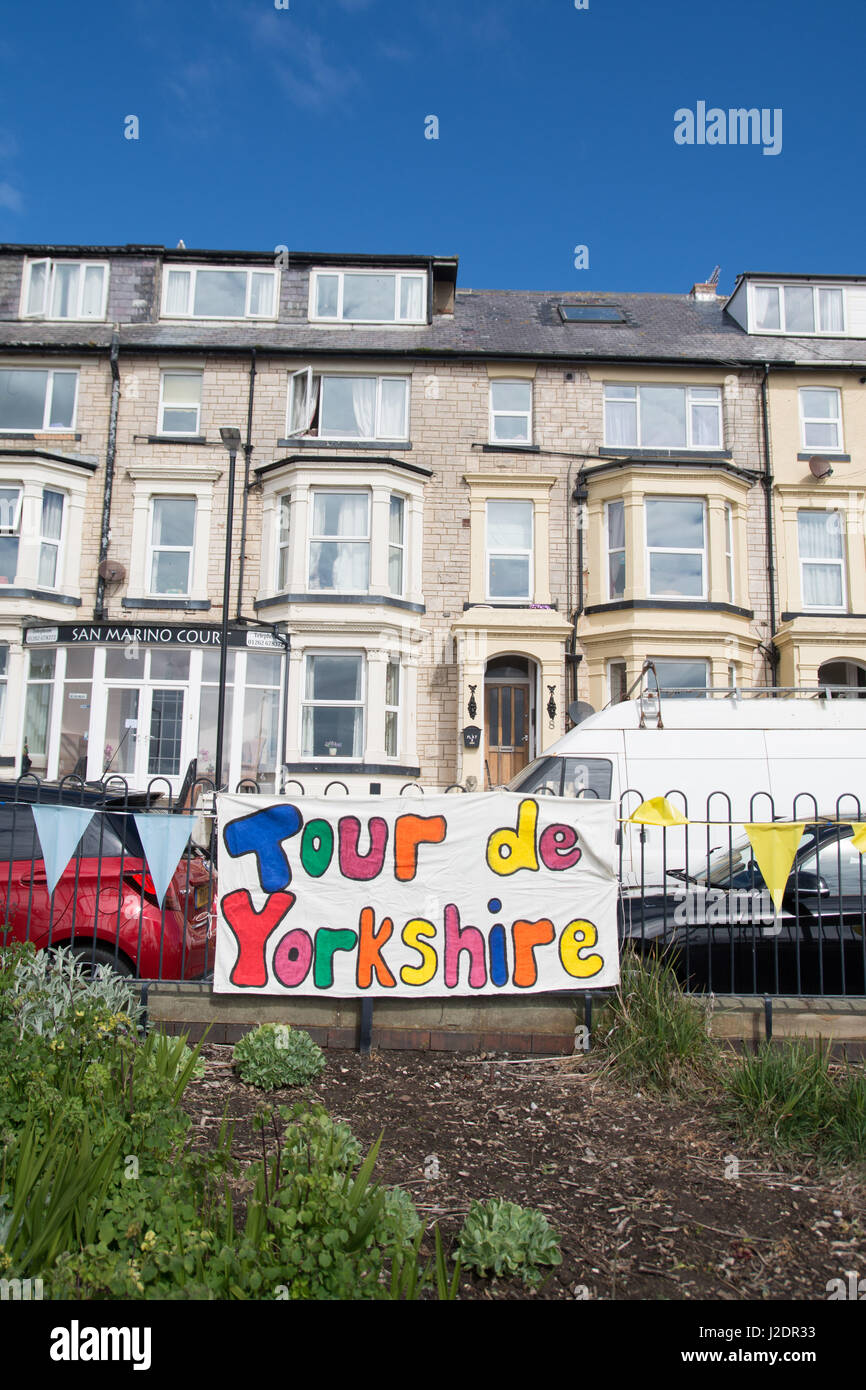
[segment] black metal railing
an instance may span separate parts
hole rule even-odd
[[[666,792],[667,801],[687,820],[683,826],[666,828],[633,824],[628,818],[645,799],[640,789],[628,788],[618,803],[619,932],[622,950],[669,953],[684,984],[691,990],[744,995],[866,995],[866,865],[855,841],[855,828],[865,819],[859,796],[846,792],[830,807],[819,805],[813,795],[799,792],[786,807],[766,792],[756,792],[740,804],[741,820],[728,793],[714,790],[699,805],[675,788]],[[92,784],[73,774],[52,785],[28,773],[13,782],[0,783],[0,945],[16,939],[47,948],[63,946],[73,949],[90,969],[103,962],[134,979],[198,981],[208,989],[213,976],[218,878],[214,783],[205,777],[188,780],[176,797],[165,778],[154,778],[145,791],[132,791],[119,773]],[[161,900],[152,877],[136,817],[196,812],[201,813]],[[777,909],[743,822],[802,822],[804,827]],[[33,808],[60,805],[88,809],[93,815],[54,887],[50,883]],[[338,800],[349,792],[345,783],[331,782],[328,792]],[[258,784],[247,778],[234,789],[239,793],[258,792]],[[400,790],[411,797],[424,789],[408,783]]]
[[[668,801],[689,822],[681,827],[657,827],[631,823],[628,819],[645,799],[639,790],[629,788],[620,799],[618,866],[620,885],[619,928],[622,949],[669,953],[684,984],[691,990],[744,995],[866,995],[866,864],[855,842],[855,828],[862,819],[860,798],[854,793],[841,794],[831,807],[821,807],[811,793],[797,793],[788,808],[763,791],[748,797],[748,814],[737,818],[729,794],[714,790],[699,807],[674,788],[665,793]],[[745,823],[803,823],[803,831],[788,873],[781,871],[781,903],[777,907],[745,827]]]

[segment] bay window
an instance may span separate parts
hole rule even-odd
[[[708,662],[704,659],[665,659],[649,658],[654,663],[659,689],[663,692],[686,694],[693,691],[698,694],[708,689]]]
[[[415,271],[392,272],[341,270],[312,270],[310,278],[310,296],[309,315],[311,320],[380,323],[426,323],[426,275]]]
[[[399,749],[400,667],[400,662],[396,659],[389,659],[386,669],[385,704],[385,750],[388,757],[396,757]]]
[[[308,583],[310,590],[327,590],[337,592],[366,592],[369,587],[370,561],[370,497],[368,492],[343,492],[318,490],[313,492],[310,532]]]
[[[647,498],[645,504],[647,559],[647,591],[650,597],[692,597],[702,599],[706,597],[706,540],[705,507],[703,500],[684,498]]]
[[[62,577],[61,551],[63,540],[65,512],[65,498],[63,493],[53,488],[45,488],[29,492],[26,509],[23,502],[23,493],[20,487],[0,486],[0,584],[15,584],[19,576],[19,547],[22,536],[22,514],[29,517],[24,538],[32,545],[35,540],[38,545],[35,574],[28,576],[33,583],[34,577],[40,588],[57,588]],[[32,519],[37,507],[39,520],[37,528]]]
[[[0,487],[0,584],[14,584],[18,567],[18,555],[20,532],[21,502],[21,489],[16,487]]]
[[[0,368],[0,431],[25,431],[71,430],[74,426],[78,371],[56,369]]]
[[[626,565],[625,553],[624,502],[617,500],[606,504],[606,523],[608,566],[608,598],[614,600],[622,597],[624,593]]]
[[[834,388],[802,388],[799,393],[803,448],[830,451],[840,451],[842,447],[841,404],[839,390]]]
[[[278,528],[276,545],[277,565],[276,584],[278,592],[285,590],[289,581],[291,498],[289,494],[284,494],[278,498],[278,507],[277,522]]]
[[[306,659],[302,722],[301,748],[303,757],[359,758],[363,756],[364,738],[364,659],[360,653],[307,654]]]
[[[409,378],[313,374],[311,367],[291,374],[287,428],[289,437],[308,434],[321,439],[350,440],[405,440],[408,436]]]
[[[163,317],[175,317],[233,319],[252,318],[272,319],[276,317],[277,295],[277,273],[275,269],[211,267],[172,267],[166,267],[162,311]]]
[[[610,447],[716,449],[722,448],[722,401],[720,388],[697,386],[651,386],[608,383],[604,389],[604,444]]]
[[[843,517],[836,511],[800,510],[797,514],[798,524],[798,541],[803,609],[844,612],[847,605],[845,576],[845,561],[843,537]]]
[[[48,588],[56,588],[60,575],[60,551],[63,528],[64,496],[58,491],[45,488],[42,495],[40,541],[38,580],[40,586]]]
[[[38,317],[62,320],[101,320],[105,318],[108,281],[108,266],[104,263],[42,260],[29,261],[25,267],[22,315],[26,317]]]
[[[392,493],[389,503],[389,540],[388,563],[389,591],[392,596],[402,596],[404,589],[405,523],[405,498]]]

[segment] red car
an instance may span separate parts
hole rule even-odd
[[[24,782],[0,784],[0,943],[29,940],[38,948],[70,945],[86,965],[108,964],[120,974],[146,979],[196,979],[212,971],[216,932],[215,900],[216,880],[211,860],[190,844],[175,871],[161,908],[146,864],[133,813],[145,811],[145,795],[112,796],[96,788],[69,788]],[[83,807],[96,811],[53,893],[49,894],[45,865],[32,811],[33,804]]]

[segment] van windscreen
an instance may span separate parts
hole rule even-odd
[[[547,756],[536,760],[518,773],[507,785],[508,790],[534,793],[538,795],[554,795],[608,800],[611,794],[612,774],[612,762],[605,758]]]

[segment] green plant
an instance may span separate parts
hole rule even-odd
[[[722,1078],[725,1118],[747,1134],[770,1143],[774,1147],[812,1153],[832,1162],[861,1161],[866,1157],[866,1074],[861,1070],[833,1072],[825,1052],[803,1043],[764,1044],[753,1054],[745,1054],[729,1067]]]
[[[284,1024],[264,1024],[244,1035],[234,1048],[234,1066],[243,1081],[258,1088],[268,1090],[308,1084],[324,1069],[325,1059],[323,1053],[306,1032],[292,1029]]]
[[[687,1089],[712,1077],[716,1066],[715,1046],[708,1035],[708,1007],[685,995],[679,983],[671,956],[642,958],[624,951],[621,963],[621,981],[612,1003],[613,1023],[605,1041],[608,1064],[631,1084],[652,1091],[663,1092]]]
[[[348,1171],[360,1162],[361,1148],[348,1125],[331,1117],[322,1105],[316,1104],[310,1106],[300,1103],[291,1107],[281,1106],[278,1112],[286,1125],[281,1144],[284,1166],[305,1166],[308,1170],[315,1166],[334,1172]]]
[[[530,1287],[537,1286],[543,1277],[542,1265],[558,1266],[562,1259],[558,1238],[541,1212],[498,1199],[483,1202],[473,1201],[460,1233],[457,1250],[459,1260],[464,1265],[475,1268],[483,1275],[491,1273],[498,1277],[517,1276]]]
[[[118,1029],[130,1032],[138,1025],[143,1011],[133,986],[105,965],[98,965],[92,975],[86,973],[81,959],[65,947],[50,951],[28,952],[10,956],[7,983],[4,999],[4,1013],[18,1023],[21,1037],[27,1030],[52,1039],[68,1033],[81,1036],[91,1033],[102,1034]]]

